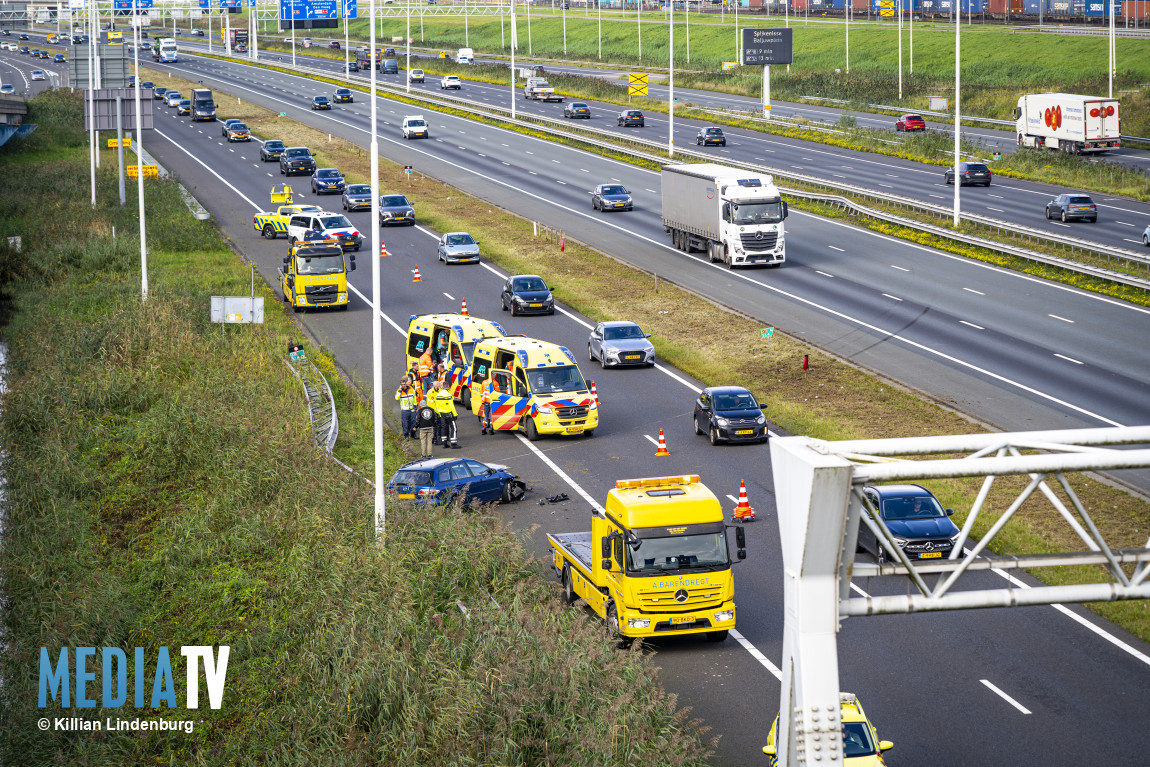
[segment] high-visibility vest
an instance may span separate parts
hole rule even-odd
[[[434,363],[429,351],[423,354],[419,359],[419,374],[421,378],[432,375],[434,371]]]
[[[397,389],[395,399],[399,401],[401,410],[406,411],[413,410],[417,402],[417,395],[414,389],[409,387],[406,393],[401,389]]]
[[[458,414],[454,405],[454,399],[451,393],[445,390],[441,389],[432,393],[432,400],[429,404],[441,415],[446,415],[457,416]]]
[[[488,386],[482,389],[480,401],[484,405],[489,405],[491,402],[491,392]]]

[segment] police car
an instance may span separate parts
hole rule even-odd
[[[308,239],[311,232],[311,238],[336,239],[345,251],[350,250],[359,251],[365,239],[344,215],[338,213],[320,212],[308,212],[290,216],[288,224],[288,235],[289,243]]]

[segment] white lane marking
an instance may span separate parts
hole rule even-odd
[[[891,268],[901,271],[910,273],[909,272],[912,270],[906,268],[895,265],[891,265]]]
[[[1048,223],[1050,223],[1054,225],[1059,226],[1066,228],[1070,228],[1069,224],[1053,221],[1052,221]]]
[[[835,276],[831,274],[820,270],[816,270],[816,273],[826,277],[832,278]]]
[[[1002,209],[995,208],[987,205],[987,209],[992,211],[1005,213],[1006,212]]]
[[[1124,240],[1125,241],[1141,245],[1145,245],[1145,243],[1140,240],[1135,240],[1127,238],[1123,238]]]
[[[1003,196],[994,194],[989,194],[988,192],[987,196],[999,199],[1005,199]]]
[[[934,194],[930,194],[929,196],[939,199],[947,199],[949,198],[943,196]]]
[[[1132,227],[1136,228],[1136,225],[1120,221],[1115,221],[1116,224]]]
[[[966,321],[960,319],[960,323],[979,330],[985,330],[985,328],[976,324]]]
[[[552,159],[552,162],[557,164],[561,164],[561,162],[560,160]]]
[[[985,293],[974,289],[964,287],[963,290],[969,292],[982,296],[983,296],[987,295]]]
[[[654,190],[650,189],[646,189],[644,190],[654,194],[658,193]]]
[[[894,188],[892,185],[879,182],[877,185],[881,187],[893,189]]]
[[[1082,362],[1059,353],[1055,353],[1054,356],[1073,363],[1080,365],[1085,364]]]
[[[558,184],[567,185],[567,182],[560,180],[556,180]]]
[[[539,175],[536,172],[532,171],[527,171],[532,175]]]
[[[1025,715],[1031,714],[1031,711],[1026,708],[989,681],[983,678],[979,681]]]
[[[869,599],[870,595],[862,589],[852,582],[850,585],[852,590],[856,592],[865,598]]]
[[[1051,314],[1048,314],[1049,317],[1071,324],[1075,324],[1075,321],[1059,316]]]
[[[777,679],[781,681],[782,677],[782,673],[780,669],[772,663],[739,632],[734,629],[729,629],[729,635],[735,639]]]
[[[904,300],[902,299],[897,297],[889,294],[883,293],[881,295],[888,298],[901,302]]]
[[[829,248],[840,252],[845,252],[845,250],[836,246],[830,245],[828,245]]]
[[[658,442],[657,439],[649,435],[644,434],[643,436],[654,445],[658,446]]]
[[[736,499],[732,494],[727,494],[726,497],[734,503],[738,503],[737,497]]]
[[[451,295],[445,292],[442,294],[450,300],[456,300]]]

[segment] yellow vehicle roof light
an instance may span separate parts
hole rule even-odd
[[[648,487],[660,487],[684,485],[700,483],[701,479],[699,475],[678,475],[672,476],[620,480],[616,480],[615,489],[626,489]]]

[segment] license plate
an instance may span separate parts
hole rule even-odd
[[[405,220],[405,216],[401,215],[397,215],[395,218],[395,220]]]
[[[416,498],[414,494],[399,494],[396,496],[400,499],[412,499]]]
[[[565,433],[570,434],[581,434],[584,430],[584,426],[574,426],[572,427],[565,427]]]
[[[615,203],[615,207],[623,207],[626,205],[623,203]]]
[[[745,429],[743,430],[736,430],[736,435],[752,435],[755,431],[751,429]]]
[[[636,360],[640,359],[640,355],[638,354],[627,354],[629,355],[625,355],[625,359],[632,360]]]
[[[531,303],[530,306],[532,308],[541,308],[543,304],[539,303]]]
[[[920,559],[937,558],[941,558],[942,554],[941,552],[929,552],[920,554]]]
[[[462,258],[458,260],[461,262],[459,263],[469,263],[473,261],[473,259],[471,258]]]
[[[685,624],[694,623],[695,621],[694,616],[689,616],[685,617],[672,617],[671,620],[672,624]]]

